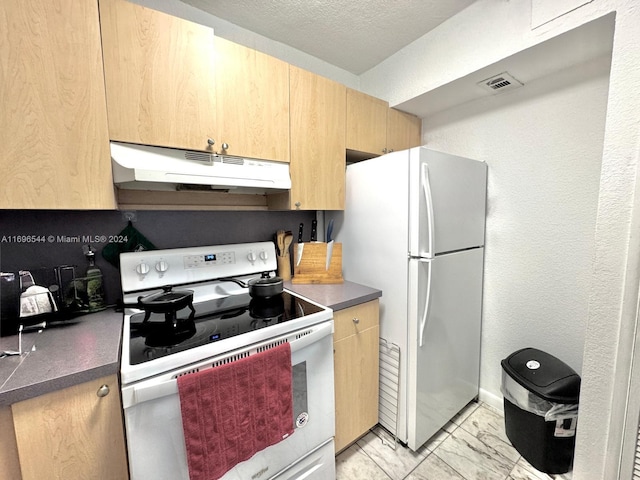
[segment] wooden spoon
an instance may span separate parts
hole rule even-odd
[[[290,246],[293,240],[293,235],[291,231],[287,231],[285,234],[284,239],[284,249],[282,253],[282,256],[286,256],[288,254]]]
[[[277,253],[278,256],[284,256],[285,240],[285,234],[284,230],[278,230],[276,234],[278,252]]]

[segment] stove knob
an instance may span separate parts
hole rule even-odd
[[[145,275],[149,272],[150,268],[149,265],[143,262],[140,262],[135,268],[136,272],[140,275]]]
[[[254,252],[250,252],[247,256],[248,260],[253,264],[256,260],[257,258],[255,253]]]
[[[260,258],[264,261],[266,261],[268,259],[268,255],[266,251],[264,251],[264,250],[260,252]]]
[[[159,260],[161,261],[156,262],[155,266],[155,270],[160,273],[163,273],[167,271],[169,267],[169,266],[167,262],[163,260]]]

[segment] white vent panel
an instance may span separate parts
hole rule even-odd
[[[523,84],[507,72],[504,72],[481,81],[476,84],[485,91],[495,95],[496,94],[512,90],[523,86]]]
[[[202,152],[190,151],[184,151],[184,159],[191,161],[195,161],[207,163],[211,163],[215,161],[220,161],[210,154]]]

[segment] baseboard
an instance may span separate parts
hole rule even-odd
[[[479,401],[483,402],[496,409],[503,412],[503,399],[502,395],[496,395],[488,391],[481,388],[479,391]]]

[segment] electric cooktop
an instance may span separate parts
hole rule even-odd
[[[129,365],[136,365],[193,348],[285,322],[322,311],[323,309],[291,293],[285,291],[281,294],[267,299],[261,298],[252,298],[248,293],[235,295],[194,303],[193,310],[187,307],[172,313],[152,313],[146,322],[144,311],[131,315],[130,320]]]

